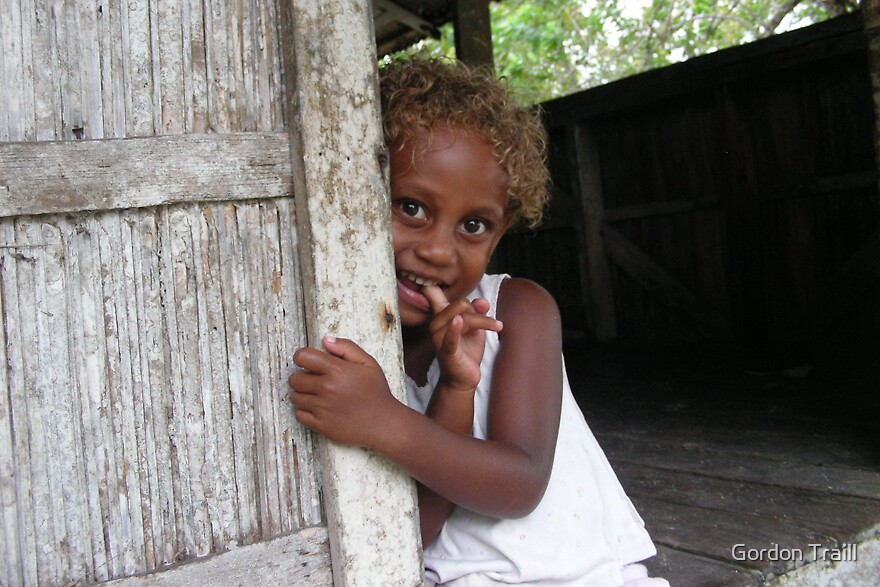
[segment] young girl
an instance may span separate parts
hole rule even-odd
[[[450,62],[416,61],[390,64],[380,72],[385,137],[391,151],[392,229],[409,407],[393,399],[379,365],[353,341],[324,337],[325,352],[307,348],[298,350],[293,360],[302,369],[289,378],[297,421],[337,442],[362,446],[383,453],[417,480],[427,582],[458,587],[504,584],[643,587],[668,585],[664,580],[648,578],[644,567],[635,563],[656,554],[655,548],[573,399],[562,362],[560,317],[554,300],[535,283],[502,275],[484,275],[489,259],[504,232],[516,222],[538,223],[548,196],[544,131],[538,118],[515,105],[493,75]]]

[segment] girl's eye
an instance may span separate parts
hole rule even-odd
[[[486,222],[477,218],[472,218],[465,220],[462,224],[462,228],[468,235],[482,235],[488,228]]]
[[[424,208],[419,204],[415,202],[407,200],[403,200],[396,203],[401,212],[407,216],[420,220],[425,218],[426,216]]]

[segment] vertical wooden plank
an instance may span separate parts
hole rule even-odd
[[[290,423],[282,436],[286,448],[284,466],[291,486],[288,491],[292,509],[298,517],[296,521],[300,527],[314,526],[323,523],[322,506],[320,502],[319,466],[312,436],[306,429],[289,420],[293,415],[288,405],[283,405],[281,411]],[[282,292],[290,292],[285,298],[289,307],[279,307],[282,319],[280,330],[288,335],[283,339],[286,346],[279,348],[280,359],[284,362],[280,366],[281,385],[284,390],[287,377],[294,367],[293,352],[307,343],[302,313],[289,311],[291,307],[303,308],[302,281],[298,257],[282,254],[280,258],[280,287]],[[293,199],[276,199],[279,211],[279,238],[281,251],[299,250],[296,231],[289,228],[297,225]],[[282,401],[286,403],[286,394],[282,393]]]
[[[491,30],[491,21],[489,7],[489,0],[455,0],[454,11],[454,36],[456,57],[460,60],[474,66],[484,66],[493,67],[494,61]]]
[[[245,127],[244,123],[246,107],[243,87],[244,77],[243,54],[243,14],[250,3],[242,0],[230,0],[226,6],[226,49],[228,56],[228,70],[227,86],[228,90],[225,97],[230,123],[230,129],[234,131],[242,131]]]
[[[90,139],[97,139],[104,138],[103,120],[104,116],[102,99],[101,66],[102,56],[99,43],[98,21],[104,6],[98,2],[78,3],[78,24],[81,41],[82,92],[83,138]]]
[[[123,57],[128,54],[127,44],[127,36],[123,36],[122,18],[124,13],[119,3],[127,0],[102,0],[98,7],[97,23],[98,49],[100,56],[100,79],[102,111],[103,138],[120,138],[126,135],[126,114],[129,110],[128,105],[130,94],[125,88],[123,74],[126,64]]]
[[[573,136],[580,192],[582,216],[580,224],[583,232],[584,246],[580,252],[582,289],[585,294],[585,315],[589,317],[593,331],[593,337],[598,341],[609,341],[617,337],[617,324],[613,286],[603,238],[604,216],[604,203],[599,155],[594,135],[583,124],[575,127]]]
[[[221,267],[221,276],[226,293],[223,298],[226,330],[225,346],[228,354],[229,400],[231,415],[231,435],[236,494],[238,502],[238,529],[240,540],[251,543],[258,537],[260,524],[257,509],[256,487],[251,481],[256,478],[255,465],[257,458],[255,453],[253,391],[248,375],[250,368],[248,329],[245,316],[249,301],[249,294],[244,281],[246,259],[242,255],[242,246],[236,205],[228,204],[223,208],[222,231],[224,236],[219,245],[221,257],[224,261]]]
[[[0,94],[0,141],[25,141],[22,119],[24,115],[23,93],[24,89],[23,53],[21,9],[19,0],[0,0],[0,83],[4,89]]]
[[[180,477],[180,492],[178,497],[182,502],[181,513],[183,517],[183,545],[188,556],[203,556],[211,552],[210,531],[205,503],[205,486],[201,473],[204,456],[204,415],[201,408],[201,395],[202,385],[200,360],[197,285],[193,257],[194,253],[193,216],[190,206],[170,210],[169,220],[170,270],[168,285],[172,287],[174,312],[168,311],[170,337],[177,344],[172,344],[172,366],[175,410],[174,423],[175,437],[172,446],[176,449],[177,470]]]
[[[257,64],[257,57],[255,53],[256,7],[256,2],[248,1],[243,3],[239,14],[240,20],[236,23],[236,27],[240,28],[241,72],[237,79],[238,83],[237,93],[239,98],[239,122],[243,131],[256,131],[256,115],[255,111],[256,101],[255,97],[254,76]]]
[[[18,465],[18,450],[22,441],[23,430],[13,435],[12,413],[17,404],[21,402],[20,372],[14,368],[16,355],[15,349],[20,347],[15,316],[16,306],[16,257],[19,253],[14,244],[15,240],[11,220],[5,218],[0,224],[0,243],[3,247],[0,251],[0,315],[2,319],[2,331],[0,351],[0,364],[10,366],[0,371],[0,519],[0,543],[2,547],[0,566],[0,573],[11,584],[25,584],[25,568],[30,557],[26,556],[26,524],[29,517],[25,510],[27,506],[18,496],[19,489],[28,487],[17,471]]]
[[[291,144],[297,202],[297,218],[302,250],[307,331],[310,344],[318,346],[323,335],[351,336],[383,366],[393,393],[403,401],[405,394],[390,231],[390,211],[383,160],[388,160],[379,122],[376,70],[369,1],[361,0],[332,0],[311,3],[285,2],[283,38]],[[335,584],[339,587],[370,584],[418,585],[422,583],[414,484],[405,474],[378,455],[355,448],[338,446],[321,440],[324,496],[328,519]],[[355,283],[359,294],[351,295]]]
[[[200,337],[203,345],[202,370],[203,391],[202,396],[206,434],[205,455],[206,494],[210,515],[212,542],[217,548],[238,540],[234,468],[234,446],[232,442],[231,417],[229,394],[228,358],[225,344],[226,330],[223,308],[224,291],[220,269],[222,261],[219,243],[224,236],[219,230],[223,223],[222,205],[210,204],[202,206],[198,219],[196,261],[197,279],[201,284],[203,295],[200,299]]]
[[[157,564],[169,564],[175,561],[178,547],[178,523],[174,480],[177,476],[174,470],[171,441],[174,406],[170,391],[170,369],[171,353],[169,331],[163,314],[167,296],[163,283],[163,242],[160,221],[165,216],[153,209],[136,215],[136,226],[138,257],[136,265],[140,286],[137,290],[141,329],[140,334],[141,345],[143,394],[149,398],[149,410],[145,408],[147,452],[146,457],[149,472],[152,515],[149,523],[153,529],[153,549]]]
[[[268,85],[267,92],[263,97],[263,108],[270,113],[263,130],[281,131],[285,128],[284,119],[284,92],[282,74],[282,62],[280,48],[278,3],[271,0],[262,0],[265,7],[263,27],[264,31],[263,61],[267,64]]]
[[[206,67],[208,74],[207,110],[208,120],[208,128],[214,132],[230,131],[228,110],[229,78],[229,47],[227,31],[227,2],[223,0],[206,0],[207,4],[205,9],[206,45]]]
[[[151,47],[154,55],[154,64],[158,65],[160,123],[158,134],[170,134],[184,132],[186,128],[186,116],[183,105],[185,88],[184,76],[185,69],[182,21],[182,0],[157,0],[156,5],[156,20],[149,24],[157,30],[157,44]]]
[[[262,215],[258,206],[249,204],[238,208],[238,224],[243,230],[242,252],[248,262],[245,268],[244,285],[249,293],[251,311],[247,315],[247,329],[249,344],[250,363],[249,367],[250,387],[252,391],[255,428],[257,478],[265,481],[259,485],[258,501],[261,531],[270,535],[280,532],[278,495],[276,485],[270,481],[278,466],[278,447],[274,444],[273,421],[274,390],[269,376],[269,342],[266,325],[265,285],[271,278],[265,271],[264,258],[261,243],[263,230]]]
[[[126,128],[123,136],[151,136],[161,128],[161,118],[159,73],[158,48],[150,50],[159,43],[156,2],[143,2],[143,0],[119,0],[119,15],[122,87],[124,94]]]
[[[188,117],[189,123],[188,128],[191,133],[204,133],[208,131],[207,120],[207,88],[208,84],[206,55],[205,4],[204,0],[189,0],[187,13],[188,47],[186,54],[189,58],[190,84],[185,98],[189,113]]]
[[[66,140],[83,137],[83,115],[82,111],[83,101],[82,90],[83,86],[82,75],[82,57],[80,31],[76,3],[64,2],[55,5],[53,22],[57,41],[57,61],[60,90],[60,123],[57,137]]]
[[[280,247],[280,231],[290,227],[281,226],[277,207],[273,201],[257,202],[261,218],[259,238],[260,258],[264,261],[263,279],[260,284],[263,303],[263,325],[267,342],[265,349],[266,357],[268,392],[265,397],[266,415],[270,416],[271,434],[275,457],[273,467],[269,469],[266,484],[272,492],[277,505],[277,526],[281,532],[285,528],[296,527],[289,508],[286,457],[287,444],[283,442],[285,431],[291,423],[289,406],[284,405],[286,376],[290,372],[290,368],[281,371],[285,362],[282,353],[284,349],[278,343],[285,339],[276,335],[282,332],[281,315],[283,311],[280,266],[282,255]]]
[[[259,0],[255,5],[255,29],[256,55],[257,59],[254,70],[255,74],[256,101],[255,106],[258,118],[256,128],[258,130],[268,130],[272,128],[272,90],[270,84],[270,71],[272,67],[271,59],[275,57],[275,53],[271,49],[271,43],[272,39],[271,30],[276,21],[270,19],[268,3],[263,0]]]
[[[55,371],[52,364],[51,354],[45,347],[48,331],[46,311],[47,307],[44,277],[44,260],[42,251],[35,249],[26,262],[19,265],[19,283],[21,300],[26,301],[20,307],[22,311],[20,326],[23,340],[29,343],[21,357],[24,376],[25,408],[21,412],[25,426],[29,428],[28,463],[31,481],[31,505],[33,509],[38,579],[44,583],[62,583],[63,575],[53,546],[64,540],[63,513],[56,498],[51,456],[55,453],[51,438],[54,419],[51,410]],[[16,228],[20,239],[31,246],[41,246],[38,222],[31,218],[20,219]]]
[[[57,48],[55,33],[55,8],[58,4],[58,0],[25,0],[25,6],[29,5],[28,23],[22,23],[30,31],[30,47],[32,51],[31,67],[33,83],[35,130],[34,139],[39,140],[54,140],[58,137],[57,130],[61,108],[57,101],[61,95],[60,87],[56,80],[58,71]]]
[[[82,391],[81,395],[83,426],[83,451],[90,457],[84,460],[84,473],[90,481],[86,487],[90,526],[93,578],[98,581],[110,578],[109,555],[114,526],[109,525],[107,478],[108,469],[105,430],[106,412],[103,408],[104,375],[103,313],[101,309],[102,287],[100,268],[97,224],[92,217],[80,218],[74,229],[80,237],[72,253],[71,273],[79,285],[76,291],[76,300],[71,302],[73,315],[80,325],[82,347],[78,354],[76,366],[78,385]]]
[[[728,86],[720,86],[716,91],[716,96],[719,127],[723,128],[725,144],[730,146],[725,161],[723,186],[727,210],[727,232],[729,239],[730,289],[740,294],[731,299],[731,315],[738,318],[731,323],[733,338],[747,341],[756,346],[764,345],[767,340],[764,268],[765,262],[765,243],[763,216],[758,186],[755,135],[747,106],[748,94],[741,95]]]
[[[32,0],[20,0],[21,53],[23,77],[21,87],[21,120],[22,128],[21,133],[24,140],[35,140],[37,135],[35,77],[29,74],[33,65],[34,54],[33,49],[33,34],[32,15],[35,8]]]
[[[138,245],[134,222],[124,211],[115,212],[103,216],[109,221],[111,217],[114,230],[118,230],[117,239],[118,261],[115,265],[116,296],[115,300],[119,315],[119,334],[121,355],[124,365],[122,407],[122,438],[124,453],[124,484],[130,505],[131,515],[134,572],[142,572],[152,568],[153,556],[147,554],[151,549],[149,528],[151,528],[150,511],[152,507],[146,457],[148,448],[148,440],[145,435],[144,412],[153,409],[148,405],[144,406],[144,397],[146,390],[141,371],[141,320],[136,296]]]
[[[106,384],[103,401],[111,420],[109,430],[105,429],[113,463],[108,472],[113,484],[110,490],[110,501],[116,505],[117,540],[110,545],[116,547],[111,560],[114,576],[133,573],[145,570],[142,562],[143,536],[140,491],[137,468],[136,435],[133,417],[132,395],[135,391],[132,380],[133,371],[130,341],[134,334],[129,331],[127,285],[133,281],[133,276],[126,272],[126,253],[120,243],[124,242],[123,227],[117,211],[99,217],[101,221],[99,250],[103,285],[102,302],[104,319],[103,332],[106,349]]]
[[[83,456],[81,450],[82,426],[80,401],[70,358],[77,350],[73,343],[72,330],[78,325],[69,323],[68,245],[66,235],[70,224],[64,219],[50,220],[40,221],[40,242],[42,246],[44,300],[37,300],[39,324],[46,329],[39,334],[43,372],[52,374],[47,383],[46,404],[47,440],[50,450],[38,456],[50,473],[50,490],[54,498],[53,511],[56,527],[55,537],[60,547],[53,550],[61,577],[65,582],[84,576],[91,564],[90,555],[91,547],[87,533],[88,513],[84,480],[81,475]]]

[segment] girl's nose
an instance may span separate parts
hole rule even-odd
[[[414,248],[415,253],[425,261],[437,265],[443,265],[451,263],[455,257],[454,245],[451,238],[446,231],[436,230],[424,235],[424,237]]]

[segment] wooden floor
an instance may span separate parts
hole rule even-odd
[[[810,562],[797,560],[798,551],[809,560],[815,544],[836,548],[877,537],[880,532],[880,446],[876,413],[864,414],[864,403],[850,397],[880,393],[874,380],[845,380],[810,364],[758,365],[722,353],[685,351],[645,352],[570,344],[566,348],[566,360],[573,390],[594,432],[657,545],[659,553],[648,565],[654,575],[666,577],[674,587],[769,585],[773,579]],[[734,555],[737,544],[742,549],[772,549],[759,560],[756,552]]]

